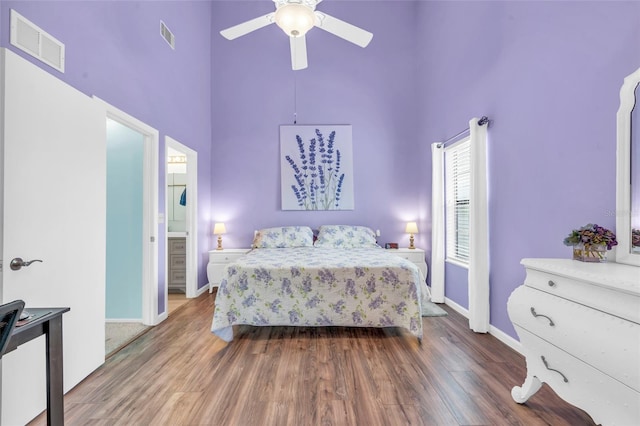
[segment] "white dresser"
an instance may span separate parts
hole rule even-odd
[[[508,301],[508,313],[521,342],[527,365],[527,376],[523,385],[512,388],[512,398],[519,403],[525,403],[540,387],[545,382],[563,399],[586,411],[596,423],[604,425],[640,425],[640,268],[616,263],[587,263],[566,259],[522,259],[526,274],[525,283],[513,292]]]
[[[213,288],[218,286],[224,275],[224,270],[226,265],[234,261],[243,255],[250,251],[250,249],[225,249],[221,250],[213,250],[209,251],[209,261],[207,267],[207,275],[209,283],[209,293],[212,293]]]

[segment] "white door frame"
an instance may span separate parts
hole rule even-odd
[[[92,97],[105,108],[105,117],[113,120],[142,134],[143,138],[143,232],[142,299],[142,322],[146,325],[155,325],[161,322],[166,316],[159,315],[158,310],[158,246],[157,241],[158,217],[156,213],[158,202],[158,170],[159,132],[155,129],[97,97]]]
[[[187,183],[186,222],[186,280],[185,289],[187,298],[193,298],[197,297],[198,273],[197,256],[198,250],[198,235],[197,230],[198,226],[197,207],[197,177],[198,173],[197,166],[197,152],[168,136],[165,136],[165,164],[167,164],[168,156],[168,147],[186,154],[187,159],[186,164]],[[164,295],[165,295],[165,306],[168,306],[168,249],[166,255],[165,265],[167,265],[165,274],[167,277]],[[168,186],[165,184],[165,212],[168,212],[168,205],[169,201],[168,192]],[[165,220],[165,233],[168,242],[168,220]],[[168,178],[168,167],[165,167],[165,183]]]

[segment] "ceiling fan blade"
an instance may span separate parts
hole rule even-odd
[[[220,31],[221,35],[229,40],[232,40],[239,37],[266,26],[274,22],[273,18],[274,12],[267,14],[250,20]]]
[[[290,44],[292,67],[293,70],[298,70],[307,68],[308,65],[307,60],[306,39],[304,35],[299,37],[290,37]]]
[[[364,48],[368,45],[374,35],[367,31],[339,19],[326,14],[322,12],[316,11],[316,26],[324,30],[348,41]]]

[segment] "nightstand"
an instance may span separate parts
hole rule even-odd
[[[249,249],[225,249],[221,250],[213,250],[209,251],[209,262],[207,266],[207,275],[209,282],[209,293],[212,293],[213,288],[218,286],[224,277],[224,270],[226,265],[236,260],[251,250]]]
[[[427,266],[425,258],[425,251],[421,249],[417,248],[413,249],[405,248],[399,248],[397,249],[387,249],[388,252],[395,254],[410,261],[418,266],[423,275],[423,279],[426,279],[427,275]]]

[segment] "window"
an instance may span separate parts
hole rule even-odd
[[[469,230],[470,194],[470,136],[450,146],[446,148],[444,153],[445,159],[445,217],[446,239],[446,260],[468,267],[469,257]]]

